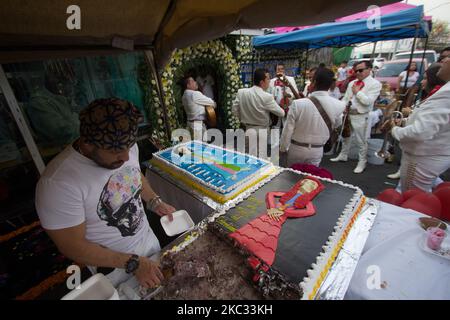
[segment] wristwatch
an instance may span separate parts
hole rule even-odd
[[[127,261],[125,264],[125,270],[127,274],[133,273],[138,269],[139,265],[139,256],[134,254],[133,254]]]

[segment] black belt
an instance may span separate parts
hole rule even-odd
[[[292,144],[303,147],[314,148],[321,148],[325,145],[320,145],[304,143],[298,142],[292,139],[291,142]]]

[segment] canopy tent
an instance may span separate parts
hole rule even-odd
[[[379,7],[379,13],[381,16],[392,13],[400,11],[415,8],[417,6],[401,2],[394,3]],[[370,10],[366,10],[361,12],[360,12],[347,16],[335,19],[334,22],[344,22],[356,20],[361,19],[367,19],[374,13]],[[281,33],[290,32],[298,30],[304,30],[302,29],[313,27],[313,24],[308,26],[284,27],[277,27],[273,29],[275,33]],[[432,17],[430,16],[424,16],[424,20],[431,21]]]
[[[374,23],[373,18],[343,22],[325,23],[314,27],[282,34],[274,34],[256,37],[253,38],[253,44],[255,48],[265,48],[288,49],[300,48],[309,49],[328,47],[340,47],[365,42],[374,42],[384,40],[392,40],[418,37],[423,38],[428,36],[429,30],[429,25],[423,18],[423,6],[417,7],[392,13],[380,17],[378,28]]]
[[[405,10],[416,8],[417,6],[401,2],[397,2],[380,7],[380,15],[385,15]],[[358,13],[343,17],[336,19],[335,18],[335,22],[343,22],[356,20],[361,19],[366,19],[370,17],[371,13],[367,11],[363,11]],[[424,20],[428,21],[431,20],[431,16],[424,16]]]
[[[0,63],[8,62],[104,53],[116,51],[122,52],[123,48],[113,47],[112,43],[121,43],[132,50],[153,48],[155,51],[159,66],[163,65],[173,49],[185,47],[202,41],[220,37],[236,29],[251,28],[274,27],[281,24],[288,25],[295,25],[299,23],[312,24],[328,21],[356,10],[362,10],[373,3],[380,5],[394,2],[389,0],[361,0],[355,1],[341,0],[331,1],[321,0],[311,1],[285,0],[282,5],[271,0],[133,0],[126,1],[116,0],[79,0],[75,3],[81,8],[81,30],[69,30],[66,26],[66,21],[70,14],[66,13],[68,7],[74,3],[70,0],[44,0],[40,1],[22,0],[2,0],[0,4]]]

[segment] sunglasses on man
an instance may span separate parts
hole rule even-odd
[[[364,68],[360,69],[356,69],[355,71],[356,73],[363,72],[363,71],[369,69],[367,68]]]

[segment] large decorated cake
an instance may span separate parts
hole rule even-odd
[[[283,169],[277,174],[253,187],[226,204],[202,222],[194,233],[187,236],[186,240],[163,253],[162,266],[171,268],[178,282],[169,278],[165,283],[166,289],[159,295],[165,299],[230,298],[225,292],[234,291],[240,293],[238,298],[247,299],[259,298],[252,288],[260,292],[261,297],[289,299],[315,299],[319,290],[347,237],[365,202],[365,198],[359,188],[340,182],[308,175],[289,169]],[[243,285],[242,278],[247,279]]]
[[[222,203],[234,198],[248,188],[263,180],[276,171],[271,162],[231,150],[224,149],[213,145],[204,143],[197,141],[189,141],[161,151],[154,154],[151,160],[152,165],[157,167],[183,183],[194,188],[217,202]]]

